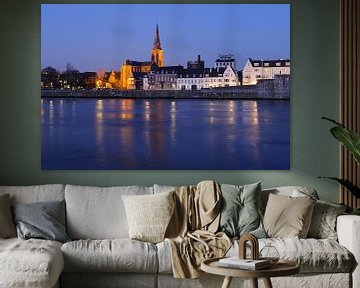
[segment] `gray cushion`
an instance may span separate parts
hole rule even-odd
[[[61,243],[54,241],[36,239],[24,240],[16,238],[9,239],[0,239],[0,287],[52,287],[54,286],[63,270],[64,264],[63,256],[61,252]]]
[[[55,240],[61,242],[65,242],[70,240],[66,234],[65,227],[65,205],[64,201],[50,201],[48,202],[37,202],[26,204],[15,204],[13,207],[14,220],[16,225],[18,236],[23,239],[37,238],[51,240]]]
[[[103,240],[84,240],[72,241],[64,244],[61,249],[63,253],[65,261],[65,272],[120,272],[143,273],[155,273],[158,267],[157,262],[157,254],[156,245],[149,243],[135,240],[125,239],[107,239]]]
[[[153,187],[131,186],[107,187],[102,188],[89,186],[67,185],[65,189],[66,208],[68,235],[73,239],[105,239],[128,238],[128,227],[125,209],[122,199],[122,195],[134,195],[153,194]]]
[[[0,238],[9,238],[16,237],[16,231],[11,212],[10,196],[7,194],[0,196]]]
[[[310,228],[307,237],[311,238],[322,239],[328,239],[337,240],[336,221],[337,217],[345,212],[347,208],[346,206],[327,202],[318,200],[314,207]]]
[[[239,237],[244,234],[250,233],[259,238],[267,237],[261,221],[260,210],[260,204],[261,182],[240,186],[221,184],[222,200],[222,205],[219,228],[218,230],[226,233],[230,237]]]

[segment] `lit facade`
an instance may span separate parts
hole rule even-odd
[[[236,69],[236,62],[234,56],[235,55],[229,54],[220,54],[219,56],[218,54],[218,59],[216,59],[215,64],[215,68],[225,68],[230,65],[235,71]]]
[[[189,69],[185,69],[182,74],[180,74],[177,80],[177,90],[200,90],[200,89],[224,87],[237,86],[239,85],[239,81],[238,76],[235,70],[229,65],[225,68],[221,68],[217,69],[206,68],[202,71],[193,70]]]
[[[242,74],[242,85],[253,85],[257,84],[257,81],[263,79],[274,79],[275,75],[290,75],[290,59],[268,60],[254,60],[251,58],[249,58],[246,63],[243,69]]]
[[[143,76],[150,71],[152,64],[156,64],[158,67],[162,67],[164,64],[164,54],[161,45],[158,24],[156,27],[154,39],[154,45],[151,51],[151,61],[147,61],[143,62],[140,61],[126,60],[124,64],[120,67],[120,79],[119,88],[124,90],[141,89],[143,86]]]

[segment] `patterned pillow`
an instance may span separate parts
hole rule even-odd
[[[163,193],[152,195],[126,195],[122,196],[125,208],[129,229],[129,238],[154,243],[161,242],[164,238],[165,233],[173,213],[175,206],[175,202],[173,196],[174,191]]]
[[[336,220],[339,215],[344,213],[347,208],[343,205],[336,204],[318,200],[315,205],[312,217],[310,228],[308,234],[308,238],[323,239],[328,239],[337,240],[336,224]]]
[[[250,233],[259,238],[266,238],[266,234],[261,221],[260,210],[260,204],[261,182],[240,186],[221,184],[222,200],[222,208],[220,214],[220,222],[218,231],[225,232],[230,237],[239,237],[244,234]]]

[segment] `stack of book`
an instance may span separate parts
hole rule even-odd
[[[269,260],[265,259],[256,260],[246,259],[241,259],[237,256],[232,257],[219,259],[219,266],[231,268],[243,269],[250,270],[258,270],[267,268],[271,266],[271,262]]]

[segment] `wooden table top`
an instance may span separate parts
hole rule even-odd
[[[201,270],[211,274],[234,277],[253,278],[274,277],[287,276],[299,273],[300,271],[300,266],[294,262],[286,260],[280,260],[275,264],[268,268],[259,270],[249,270],[234,268],[225,267],[219,266],[218,260],[225,257],[221,257],[219,258],[213,258],[204,260],[201,265]]]

